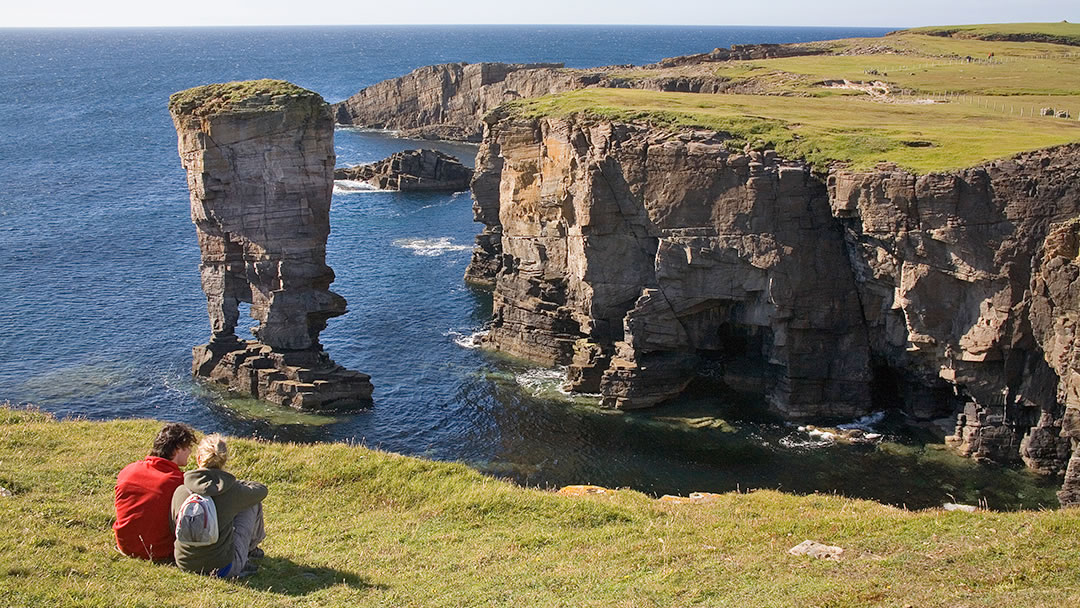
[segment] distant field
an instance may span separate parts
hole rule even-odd
[[[988,40],[1007,39],[1015,39],[1023,37],[1050,42],[1076,45],[1080,45],[1080,24],[1074,24],[1063,21],[1051,23],[1026,23],[938,26],[934,26],[910,29],[905,31],[938,36],[948,36],[962,38],[979,38]]]
[[[919,173],[960,168],[1034,149],[1080,141],[1080,47],[1040,42],[993,41],[926,35],[924,30],[898,32],[881,38],[847,39],[825,43],[833,54],[741,61],[728,61],[618,74],[628,78],[672,76],[712,76],[730,80],[756,95],[714,95],[663,93],[618,89],[593,89],[513,103],[514,110],[528,116],[581,114],[670,125],[697,126],[728,132],[737,147],[747,142],[774,147],[785,156],[805,159],[821,170],[836,162],[863,169],[885,160]],[[1033,26],[1045,26],[1045,33],[1080,32],[1080,26],[1069,24],[1016,24],[1008,26],[963,26],[990,34],[999,30],[1036,31]],[[1067,111],[1069,119],[1040,116],[1042,108]]]

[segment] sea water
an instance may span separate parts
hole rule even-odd
[[[849,445],[815,442],[791,426],[746,413],[755,407],[701,386],[670,405],[638,414],[599,410],[596,397],[561,391],[562,370],[543,369],[479,350],[474,339],[491,315],[491,294],[465,286],[462,278],[479,225],[472,222],[470,194],[400,194],[342,181],[335,186],[327,260],[338,276],[332,288],[349,300],[349,314],[330,321],[322,341],[336,362],[373,375],[374,407],[354,414],[310,415],[211,392],[190,380],[190,347],[208,340],[209,328],[198,272],[199,254],[167,101],[172,92],[207,83],[256,78],[284,78],[337,102],[366,86],[428,64],[453,61],[564,62],[571,68],[645,62],[742,43],[787,42],[882,35],[883,29],[678,27],[461,26],[457,27],[378,27],[26,30],[0,29],[0,401],[35,405],[59,415],[102,419],[137,416],[188,422],[205,431],[303,441],[351,441],[407,454],[462,462],[533,487],[589,483],[661,494],[760,488],[845,494],[914,507],[982,500],[996,508],[1055,505],[1052,485],[1023,471],[978,465],[942,450],[939,434],[915,432],[889,417],[878,424],[889,440],[880,444]],[[373,161],[403,149],[435,146],[471,164],[475,146],[400,140],[386,133],[341,128],[335,133],[339,166]]]

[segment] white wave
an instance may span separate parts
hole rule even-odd
[[[568,394],[563,387],[566,377],[566,368],[547,369],[537,368],[515,374],[514,379],[520,386],[530,391],[533,396],[540,396],[544,393],[549,393],[553,391]]]
[[[363,181],[353,180],[334,180],[333,194],[351,194],[361,192],[388,192],[379,189]]]
[[[399,239],[392,242],[395,246],[411,250],[417,255],[433,257],[438,256],[451,251],[463,251],[472,250],[471,246],[452,243],[452,238],[446,237],[430,239],[415,238]]]
[[[813,449],[831,446],[836,442],[833,438],[817,437],[801,433],[792,433],[777,441],[781,446],[790,449]]]
[[[882,422],[886,416],[883,410],[878,412],[874,412],[865,416],[861,417],[850,423],[840,424],[836,428],[843,430],[851,430],[856,429],[868,432],[874,431],[876,425]]]
[[[443,335],[451,338],[454,343],[463,348],[470,349],[480,348],[482,339],[489,331],[483,330],[467,334],[453,330],[448,330]]]

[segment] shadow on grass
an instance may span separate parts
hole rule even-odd
[[[290,596],[299,596],[337,585],[344,585],[359,590],[376,589],[386,589],[385,585],[371,583],[367,578],[353,573],[330,568],[298,564],[286,558],[268,556],[256,561],[259,565],[258,573],[237,582],[252,589]]]

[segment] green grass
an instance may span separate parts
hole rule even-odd
[[[316,99],[322,105],[322,99],[318,94],[282,80],[262,79],[204,85],[175,93],[170,96],[169,109],[174,114],[191,114],[197,116],[206,116],[214,114],[241,111],[245,110],[246,102],[257,101],[259,110],[273,110],[281,107],[271,103],[272,96],[287,95]]]
[[[1060,24],[1016,24],[930,28],[902,31],[880,38],[843,39],[826,43],[828,54],[742,61],[711,62],[668,68],[624,70],[615,74],[626,79],[711,76],[729,80],[755,95],[693,95],[625,90],[594,89],[511,103],[508,111],[527,117],[576,115],[676,127],[702,127],[730,133],[735,149],[747,144],[775,147],[784,157],[805,159],[821,172],[838,162],[862,170],[886,160],[917,173],[959,169],[1026,151],[1080,141],[1080,48],[1053,42],[979,39],[974,36],[1035,35],[1080,36],[1080,25]],[[1032,116],[1046,107],[1070,112],[1072,120]],[[871,83],[884,83],[885,94],[859,89]],[[955,37],[931,34],[955,30]],[[947,103],[913,103],[928,99]]]
[[[1064,21],[1049,23],[1022,23],[933,26],[908,29],[904,33],[917,33],[929,35],[990,40],[1030,40],[1073,45],[1080,45],[1080,25]]]
[[[891,54],[836,56],[810,56],[763,60],[726,62],[715,68],[714,75],[735,80],[755,80],[777,90],[813,94],[820,89],[820,83],[826,80],[885,81],[895,88],[930,93],[956,92],[986,95],[1051,95],[1080,96],[1080,52],[1071,57],[1046,58],[994,55],[1005,63],[959,62],[952,56],[906,55]],[[987,53],[977,52],[973,57],[985,58]],[[779,75],[791,75],[795,78],[783,78]]]
[[[824,170],[833,162],[843,162],[854,168],[867,168],[886,160],[918,173],[967,167],[1020,152],[1080,141],[1080,122],[1074,119],[1080,107],[1080,97],[1025,98],[1026,109],[1052,103],[1061,108],[1075,108],[1072,121],[1046,117],[1020,118],[997,109],[983,108],[979,100],[933,104],[893,104],[876,102],[863,97],[835,97],[817,98],[739,95],[704,95],[617,89],[585,89],[564,94],[514,102],[507,110],[525,118],[578,116],[674,127],[702,127],[731,134],[733,147],[740,148],[745,144],[775,147],[783,157],[807,159],[817,170]],[[1009,103],[995,97],[994,103]]]
[[[266,557],[258,574],[239,583],[212,579],[124,557],[112,550],[112,488],[118,469],[144,454],[160,423],[152,421],[57,422],[37,412],[0,409],[0,484],[15,494],[0,501],[0,599],[10,606],[576,606],[1063,606],[1080,599],[1080,510],[1001,513],[910,512],[873,503],[828,496],[797,497],[773,492],[722,495],[713,504],[671,505],[631,491],[584,498],[564,497],[487,478],[461,465],[423,461],[341,444],[302,445],[230,440],[236,475],[268,483]],[[827,562],[788,555],[786,550],[807,538],[844,547],[843,561]]]

